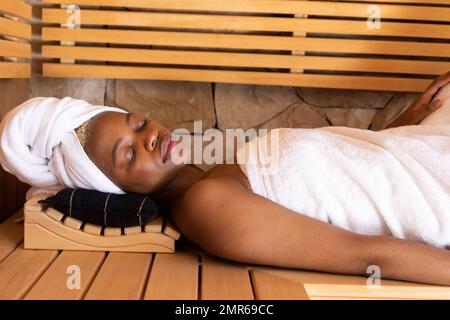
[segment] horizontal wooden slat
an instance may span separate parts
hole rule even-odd
[[[450,299],[450,287],[393,280],[381,279],[380,287],[376,288],[372,288],[367,285],[367,278],[362,276],[356,276],[332,274],[299,270],[267,267],[263,267],[264,272],[296,282],[304,286],[309,296],[323,299],[327,297],[334,298],[340,297],[361,298],[400,299]]]
[[[10,41],[0,40],[0,55],[3,56],[9,56],[27,58],[31,58],[31,45],[26,43],[22,43]]]
[[[162,232],[163,221],[163,217],[158,217],[145,225],[144,228],[144,232],[149,233],[157,233]]]
[[[126,79],[178,80],[191,81],[269,85],[300,86],[308,87],[358,89],[415,92],[423,92],[432,81],[431,79],[410,79],[404,78],[328,75],[300,74],[296,74],[269,72],[231,71],[162,68],[115,66],[85,65],[68,65],[45,63],[43,67],[44,76],[53,77],[97,78]]]
[[[0,62],[0,78],[29,78],[31,75],[31,68],[30,64],[24,63],[2,62]]]
[[[0,12],[4,12],[12,15],[21,17],[25,19],[30,20],[32,17],[32,9],[30,5],[18,0],[1,0],[0,3]]]
[[[64,215],[63,213],[52,208],[48,208],[45,212],[45,214],[49,216],[51,218],[57,221],[62,221],[64,217]]]
[[[67,216],[64,220],[63,224],[68,227],[73,229],[78,230],[80,229],[83,223],[83,222],[77,219],[75,219],[71,217]]]
[[[322,297],[328,297],[326,296],[337,297],[339,296],[344,297],[348,296],[353,297],[359,297],[363,298],[365,297],[386,298],[384,299],[393,298],[426,299],[443,299],[447,300],[450,299],[450,288],[442,286],[423,286],[412,288],[408,286],[396,286],[382,285],[381,290],[370,289],[367,285],[349,285],[343,284],[335,285],[334,284],[323,284],[304,284],[311,296]]]
[[[0,34],[27,39],[31,39],[31,26],[26,24],[11,20],[0,17]]]
[[[131,49],[115,48],[53,46],[43,46],[42,51],[43,56],[47,57],[82,60],[148,63],[186,65],[228,66],[237,67],[280,68],[296,68],[322,70],[401,73],[414,74],[440,75],[445,70],[450,70],[450,62],[420,61],[389,59],[348,58],[305,56],[235,53],[213,52],[183,51]]]
[[[88,223],[86,223],[83,228],[83,231],[90,234],[96,235],[100,235],[102,231],[102,226],[92,224]]]
[[[118,227],[119,228],[113,227],[105,227],[103,231],[104,231],[104,236],[109,237],[114,237],[121,236],[122,234],[122,228]]]
[[[179,240],[181,236],[181,234],[176,228],[169,220],[165,225],[163,233],[168,236],[174,239],[175,240]]]
[[[209,48],[242,49],[277,50],[295,51],[293,50],[324,52],[347,53],[377,54],[417,56],[442,57],[450,57],[450,44],[397,41],[334,39],[274,36],[219,34],[176,32],[142,31],[131,30],[73,29],[44,27],[42,31],[42,39],[46,41],[63,41],[109,43],[120,44],[157,45]]]
[[[379,29],[368,29],[365,21],[336,20],[318,19],[303,19],[287,18],[238,16],[190,14],[160,13],[114,11],[98,10],[83,10],[81,22],[84,25],[138,26],[143,27],[182,28],[207,29],[234,30],[265,31],[307,32],[383,36],[401,36],[435,38],[450,38],[450,28],[446,28],[441,25],[432,24],[410,23],[383,22],[383,27]],[[68,16],[64,9],[43,9],[43,23],[65,24]]]
[[[268,0],[186,0],[181,1],[177,0],[69,0],[46,0],[43,2],[63,4],[71,4],[95,6],[110,6],[140,8],[154,9],[175,10],[213,11],[232,12],[246,12],[280,14],[298,14],[366,18],[370,15],[367,12],[368,4],[328,2]],[[381,11],[383,19],[397,19],[420,20],[443,21],[450,21],[450,8],[426,7],[419,7],[400,5],[390,5],[382,4],[378,6]]]
[[[381,2],[398,3],[404,3],[423,4],[433,4],[450,5],[450,0],[358,0],[356,1],[363,2],[372,2],[377,3]],[[356,0],[354,0],[339,0],[341,1],[352,2]]]
[[[137,234],[142,232],[142,228],[139,224],[139,226],[129,227],[124,228],[124,234],[126,235]]]

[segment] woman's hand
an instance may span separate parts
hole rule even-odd
[[[387,126],[385,129],[402,126],[409,125],[416,125],[418,124],[429,115],[438,109],[443,106],[443,101],[439,100],[432,101],[437,92],[443,87],[450,82],[450,72],[447,72],[436,79],[432,82],[421,96],[404,112]]]
[[[438,100],[432,101],[437,92],[443,87],[450,82],[450,72],[445,73],[432,82],[423,94],[411,105],[407,111],[411,113],[414,124],[418,124],[429,115],[444,105],[442,100]]]

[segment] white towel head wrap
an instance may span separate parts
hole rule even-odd
[[[93,117],[102,112],[109,111],[127,113],[124,109],[96,105],[92,105],[85,101],[67,97],[63,99],[38,97],[29,100],[9,111],[4,117],[0,125],[0,163],[4,170],[14,175],[20,180],[32,186],[25,195],[27,200],[39,193],[55,193],[64,188],[78,188],[93,189],[97,191],[123,194],[124,192],[107,177],[99,169],[88,156],[78,140],[75,129]]]

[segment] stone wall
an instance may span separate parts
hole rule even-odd
[[[398,114],[408,107],[420,94],[388,92],[307,88],[297,88],[277,86],[265,86],[166,81],[83,79],[44,78],[35,74],[30,82],[29,92],[30,96],[51,96],[60,97],[69,96],[86,100],[92,103],[119,107],[148,116],[158,121],[171,130],[184,127],[192,133],[194,129],[194,121],[203,120],[203,131],[212,127],[223,131],[228,128],[279,128],[283,127],[296,128],[314,128],[326,126],[345,126],[373,130],[381,130]],[[199,166],[207,171],[208,166]]]

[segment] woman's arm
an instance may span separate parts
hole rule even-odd
[[[366,274],[368,266],[375,265],[381,267],[381,277],[436,284],[450,285],[450,252],[414,242],[387,237],[369,236],[359,235],[297,213],[249,191],[237,182],[225,180],[203,180],[197,183],[186,192],[177,209],[171,213],[171,219],[184,236],[201,247],[206,251],[218,256],[247,263],[313,270],[336,273],[361,275]]]
[[[412,125],[416,125],[418,124],[429,115],[438,109],[443,105],[443,101],[437,100],[433,101],[434,96],[439,90],[441,88],[450,82],[450,72],[447,72],[436,79],[432,82],[421,96],[407,109],[385,127],[386,129],[403,126]]]

